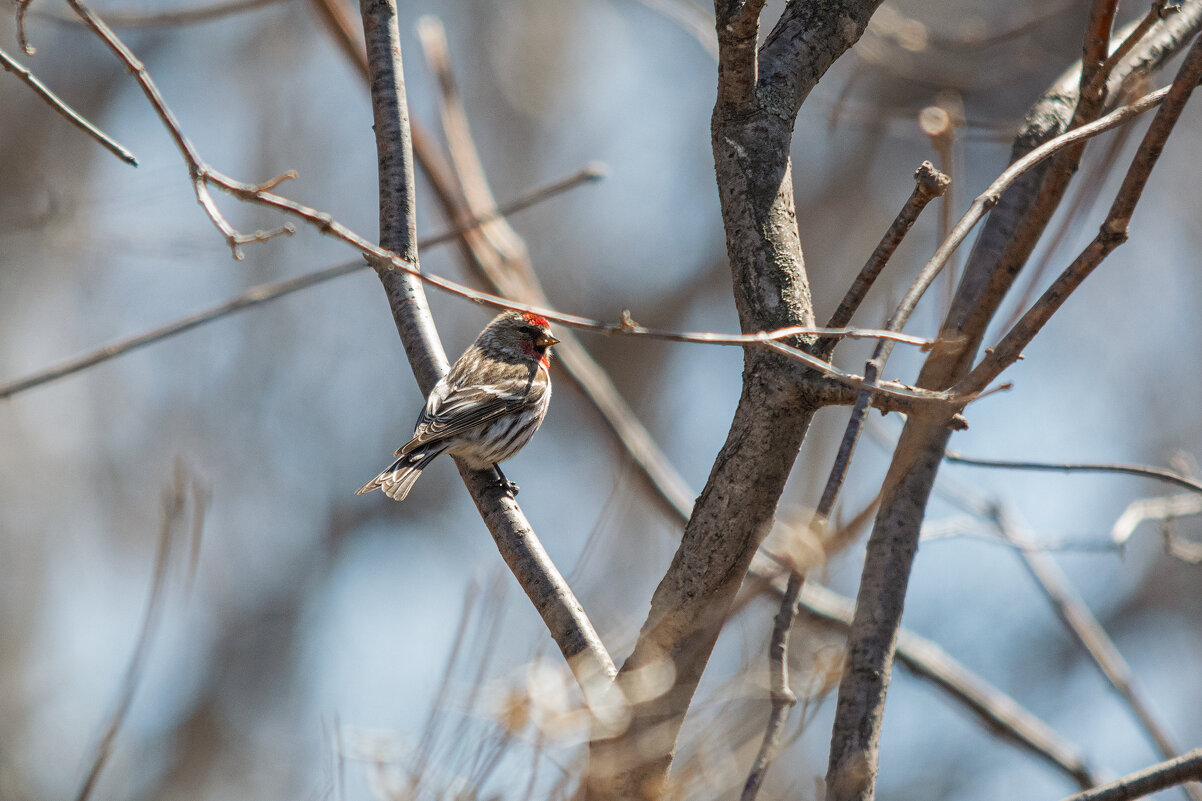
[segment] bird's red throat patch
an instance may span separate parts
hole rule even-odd
[[[543,327],[549,327],[549,322],[546,318],[531,312],[523,312],[522,315],[525,320],[532,325]]]

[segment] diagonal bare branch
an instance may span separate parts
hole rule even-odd
[[[136,158],[130,151],[110,137],[63,101],[30,71],[0,48],[0,65],[25,83],[49,105],[57,112],[124,162],[136,167],[138,163]]]
[[[460,464],[460,472],[501,554],[542,617],[589,702],[617,671],[587,616],[539,542],[513,497],[499,488],[486,471],[472,471]],[[381,242],[411,265],[417,265],[416,208],[412,151],[395,4],[389,0],[360,0],[371,80],[372,100],[380,173]],[[379,273],[412,368],[423,393],[428,393],[448,367],[420,282],[407,273],[383,271]]]

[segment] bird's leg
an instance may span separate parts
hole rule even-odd
[[[512,496],[516,496],[520,489],[518,485],[507,479],[498,464],[494,464],[493,468],[497,475],[498,479],[498,486],[510,493]]]

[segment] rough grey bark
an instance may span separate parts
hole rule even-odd
[[[885,482],[881,504],[868,545],[848,646],[847,667],[839,690],[827,776],[827,801],[871,801],[874,794],[880,731],[906,589],[923,516],[951,430],[937,421],[912,417],[904,428]],[[940,334],[941,344],[932,351],[919,376],[918,385],[930,389],[946,389],[967,373],[989,323],[1064,194],[1081,153],[1075,147],[1024,176],[1003,195],[974,248]],[[1113,70],[1106,102],[1096,103],[1087,113],[1092,117],[1121,98],[1120,88],[1135,77],[1156,69],[1192,37],[1202,19],[1202,3],[1192,2],[1162,23]],[[1013,148],[1013,160],[1067,128],[1077,111],[1077,122],[1084,121],[1076,101],[1081,65],[1077,64],[1034,105]]]
[[[649,616],[618,680],[664,659],[671,663],[676,682],[666,694],[634,703],[630,725],[617,737],[592,743],[588,798],[623,799],[658,798],[664,791],[679,729],[723,623],[754,554],[772,524],[776,507],[818,402],[805,394],[806,369],[762,348],[745,349],[742,394],[726,441],[718,456],[672,562],[653,597]],[[711,135],[735,300],[743,332],[815,323],[797,225],[789,153],[795,116],[803,100],[832,62],[858,39],[879,2],[791,2],[756,57],[762,0],[715,2],[719,45],[718,97],[711,121]]]

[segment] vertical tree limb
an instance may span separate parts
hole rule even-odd
[[[781,732],[796,698],[789,685],[788,674],[789,641],[805,576],[794,566],[790,572],[773,628],[769,649],[771,709],[762,744],[744,786],[741,801],[754,801],[771,762],[775,758]],[[925,161],[915,173],[916,187],[834,313],[832,320],[848,321],[887,262],[926,205],[949,187],[950,179]],[[812,530],[821,531],[827,526],[848,470],[872,392],[863,389],[857,396],[847,428],[810,525]],[[877,357],[869,363],[865,371],[865,380],[873,384],[879,375],[880,349],[878,344]],[[890,321],[891,330],[900,330],[909,316],[895,314]],[[828,358],[834,343],[822,343],[816,346],[817,351]]]
[[[679,730],[727,613],[756,550],[770,529],[779,499],[818,402],[804,394],[804,370],[774,354],[746,348],[742,392],[732,425],[672,561],[652,598],[651,611],[619,679],[659,665],[670,668],[676,680],[666,693],[634,703],[630,726],[618,736],[592,743],[587,796],[592,799],[658,798],[664,792]],[[715,0],[719,52],[718,91],[710,128],[736,307],[744,332],[813,324],[814,316],[797,227],[789,150],[795,116],[803,100],[830,64],[859,38],[878,2],[790,2],[757,57],[757,32],[762,0]]]
[[[514,499],[498,487],[487,471],[472,471],[459,464],[460,472],[505,561],[539,612],[589,700],[616,672],[613,663],[574,595],[548,557]],[[405,95],[395,4],[392,0],[361,0],[379,162],[381,221],[381,244],[417,266],[415,198],[411,137]],[[410,275],[377,265],[401,339],[422,392],[427,394],[446,371],[448,364],[419,281]]]
[[[936,421],[911,417],[903,431],[884,485],[882,503],[868,545],[848,647],[848,665],[838,695],[827,777],[827,801],[871,801],[874,791],[878,745],[898,628],[920,527],[941,457],[952,431]],[[986,327],[1060,201],[1081,153],[1075,147],[1022,177],[1000,200],[973,250],[937,345],[919,373],[919,386],[944,389],[966,374]],[[1014,160],[1063,130],[1071,123],[1086,122],[1122,94],[1114,90],[1135,75],[1156,68],[1192,36],[1202,15],[1202,3],[1194,2],[1156,27],[1128,58],[1114,66],[1105,101],[1077,103],[1081,64],[1068,72],[1032,109],[1012,151]]]

